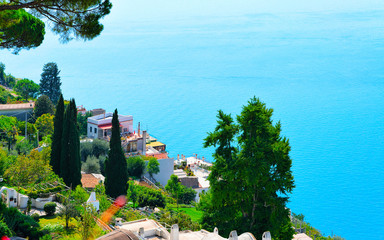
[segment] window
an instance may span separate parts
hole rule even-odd
[[[94,128],[94,133],[97,133],[97,128]]]
[[[92,134],[92,126],[90,126],[90,131]]]

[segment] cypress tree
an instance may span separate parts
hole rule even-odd
[[[60,177],[62,177],[67,186],[71,186],[73,188],[81,184],[81,172],[80,147],[79,134],[77,124],[77,112],[75,103],[74,99],[71,99],[70,104],[66,108],[64,116],[63,126],[62,143],[61,157],[60,172]]]
[[[118,113],[116,109],[113,115],[112,122],[112,133],[110,143],[110,148],[109,152],[108,157],[105,163],[105,182],[106,194],[114,198],[118,197],[120,195],[126,195],[128,187],[128,182],[127,162],[124,155],[121,145],[120,132],[120,126],[118,118]]]
[[[52,136],[51,155],[50,165],[51,165],[54,172],[58,175],[60,175],[61,149],[63,128],[64,106],[64,100],[62,95],[60,95],[60,97],[56,107],[56,109],[54,121],[54,132]]]
[[[70,104],[71,106],[71,115],[72,113],[71,120],[71,124],[72,123],[70,139],[71,139],[71,144],[74,148],[71,148],[72,154],[73,157],[71,162],[73,166],[71,174],[72,183],[75,188],[77,185],[81,185],[81,164],[80,143],[80,136],[78,124],[77,119],[77,110],[76,106],[75,101],[73,98]]]

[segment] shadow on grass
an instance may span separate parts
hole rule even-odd
[[[49,220],[57,218],[57,215],[47,216],[49,215],[42,215],[44,216],[40,216],[39,219],[45,219]]]

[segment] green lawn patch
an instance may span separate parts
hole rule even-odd
[[[42,225],[42,227],[49,224],[63,224],[61,225],[65,226],[65,221],[57,216],[58,215],[53,215],[55,216],[41,216],[39,219],[39,223],[41,227]]]
[[[194,207],[179,207],[179,211],[185,212],[186,214],[190,216],[192,221],[200,223],[202,218],[203,212],[198,210]],[[177,211],[177,207],[173,207],[175,208],[171,208],[175,211]]]

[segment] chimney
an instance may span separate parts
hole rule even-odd
[[[231,231],[228,239],[229,240],[238,240],[238,237],[237,232],[238,231],[235,230]]]
[[[143,151],[143,155],[146,155],[146,142],[147,132],[145,131],[143,131],[143,136],[142,145],[143,143],[142,147]]]
[[[262,240],[271,240],[272,239],[271,235],[269,231],[265,232],[264,232],[262,236]]]
[[[138,135],[140,138],[140,122],[138,122]]]
[[[177,160],[181,159],[180,158],[179,153],[177,156]]]
[[[144,227],[140,227],[139,230],[139,235],[140,237],[144,237]]]
[[[218,228],[216,226],[214,229],[214,233],[215,235],[219,235],[218,230]]]
[[[173,226],[172,224],[170,236],[170,240],[179,240],[179,228],[177,224],[174,224]]]

